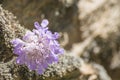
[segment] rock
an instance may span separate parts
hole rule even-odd
[[[66,55],[62,55],[61,57],[60,55],[59,62],[51,65],[49,67],[44,73],[45,74],[39,75],[34,71],[30,71],[25,65],[21,65],[21,66],[16,64],[15,62],[15,58],[12,58],[14,59],[10,61],[5,63],[0,63],[0,79],[3,80],[111,80],[111,79],[107,74],[104,68],[100,65],[93,63],[95,64],[85,63],[83,60],[83,59],[72,57],[74,56]]]
[[[24,34],[26,29],[25,29],[22,27],[21,26],[18,22],[17,20],[16,22],[16,17],[11,13],[6,10],[4,10],[0,5],[0,42],[1,40],[0,45],[0,62],[6,62],[10,60],[11,58],[12,60],[13,55],[11,47],[10,40],[11,40],[16,37],[19,37]]]
[[[3,42],[1,43],[0,44],[1,48],[0,51],[1,51],[0,55],[1,59],[0,68],[0,78],[3,79],[10,79],[8,80],[16,79],[21,80],[26,79],[28,80],[36,78],[38,77],[38,78],[43,79],[43,77],[39,77],[39,74],[37,77],[36,77],[34,73],[31,72],[30,74],[29,70],[25,67],[23,66],[19,66],[13,63],[15,62],[14,57],[15,57],[12,52],[12,47],[10,43],[10,40],[14,39],[12,38],[20,37],[25,33],[26,29],[23,28],[16,20],[15,15],[14,17],[12,13],[11,13],[6,10],[4,10],[0,5],[0,24],[1,22],[0,31],[1,29],[0,40]],[[78,64],[74,63],[70,63],[73,62],[69,60],[74,60],[74,58],[67,59],[70,61],[65,60],[65,58],[67,58],[66,56],[63,61],[62,59],[61,62],[60,61],[58,66],[57,64],[55,68],[55,65],[50,67],[47,73],[43,75],[45,79],[45,75],[46,77],[46,78],[51,80],[60,79],[65,79],[63,78],[67,79],[67,77],[70,78],[77,76],[79,76],[80,73],[79,72],[77,67],[74,66],[76,65],[80,65],[77,63]],[[72,75],[73,73],[77,75]],[[26,74],[23,74],[24,73]]]
[[[52,31],[63,32],[63,37],[66,32],[68,36],[68,40],[66,44],[61,44],[64,45],[66,49],[70,49],[73,43],[80,41],[80,35],[78,35],[80,31],[79,28],[78,11],[78,9],[77,4],[78,0],[47,0],[41,1],[43,0],[36,1],[32,0],[34,1],[24,0],[26,1],[17,0],[13,0],[11,4],[11,1],[7,0],[2,2],[4,8],[11,11],[12,12],[16,15],[21,24],[25,26],[26,28],[33,29],[33,23],[36,21],[42,22],[40,21],[44,18],[47,18],[50,22],[49,26]],[[63,40],[62,42],[66,39],[61,39]]]
[[[11,11],[17,16],[19,20],[22,25],[25,25],[26,28],[32,29],[33,23],[35,21],[40,21],[44,18],[48,18],[50,22],[50,29],[53,31],[57,31],[62,32],[63,36],[63,40],[61,42],[63,46],[64,44],[65,49],[69,49],[73,45],[72,51],[68,52],[74,55],[74,54],[78,56],[78,55],[84,58],[84,60],[90,62],[94,62],[103,65],[105,68],[109,73],[113,80],[117,80],[120,79],[119,75],[120,73],[119,57],[120,55],[119,51],[120,43],[119,44],[120,38],[120,28],[119,30],[120,24],[120,1],[118,0],[51,0],[37,1],[39,2],[32,0],[33,1],[25,0],[27,1],[13,0],[12,4],[10,0],[7,0],[5,1],[0,1],[0,3],[2,3],[4,7],[5,8]],[[0,56],[1,61],[9,61],[8,59],[13,56],[10,52],[6,52],[7,54],[0,53],[3,54]],[[2,45],[1,48],[0,49],[4,51],[3,46],[9,47],[5,44],[9,44],[8,43],[2,44],[4,43],[0,43]],[[4,37],[2,35],[0,38],[4,40],[1,41],[5,42]],[[4,34],[9,31],[2,32],[4,31],[0,31]],[[72,44],[76,42],[81,42],[78,44]],[[95,77],[93,74],[92,78]],[[8,49],[8,51],[10,50],[12,49]],[[6,55],[9,54],[9,56]],[[4,57],[7,56],[7,58]],[[0,24],[3,25],[5,24]],[[8,32],[7,35],[9,34]]]
[[[112,78],[114,80],[119,80],[120,78],[120,76],[117,74],[120,74],[120,65],[119,60],[120,52],[119,54],[120,48],[119,50],[120,44],[120,1],[118,0],[90,0],[92,1],[86,0],[81,0],[78,2],[79,16],[79,20],[81,21],[81,25],[80,29],[82,32],[82,37],[83,41],[81,41],[78,45],[78,43],[73,45],[73,49],[72,47],[71,52],[73,54],[75,53],[78,57],[78,55],[83,57],[84,59],[85,60],[89,62],[95,62],[99,64],[102,64],[108,72]],[[84,5],[85,4],[87,5]]]
[[[62,57],[60,58],[60,62],[57,64],[55,64],[48,68],[48,69],[45,73],[45,74],[41,76],[35,73],[34,71],[32,72],[29,70],[28,70],[26,66],[20,66],[15,63],[15,57],[16,59],[15,55],[13,55],[12,51],[12,47],[10,43],[10,40],[14,39],[12,38],[21,37],[25,33],[27,29],[23,28],[16,19],[15,16],[14,17],[12,13],[11,13],[6,10],[4,10],[0,5],[0,24],[1,22],[0,28],[1,32],[0,37],[0,41],[1,39],[2,43],[0,43],[1,48],[0,49],[1,53],[0,54],[1,59],[0,68],[0,79],[11,80],[24,80],[37,79],[35,80],[41,79],[43,80],[45,77],[47,80],[51,80],[55,79],[54,80],[58,79],[60,80],[67,79],[72,78],[70,79],[77,78],[80,74],[80,73],[78,69],[80,66],[79,60],[77,60],[72,57]],[[75,62],[72,62],[73,61]]]
[[[0,5],[0,31],[1,29],[0,40],[3,42],[1,43],[0,44],[1,47],[0,52],[1,50],[0,57],[1,57],[0,64],[0,79],[3,80],[106,80],[111,80],[104,69],[105,68],[99,69],[99,67],[95,67],[94,65],[90,63],[86,63],[82,58],[79,58],[71,56],[67,53],[65,51],[65,54],[60,56],[59,57],[59,62],[54,64],[50,65],[44,73],[45,74],[40,75],[38,74],[34,71],[29,70],[25,65],[19,65],[15,63],[16,56],[14,54],[13,56],[12,47],[10,43],[10,40],[14,39],[12,38],[20,37],[26,33],[27,29],[23,28],[16,19],[14,15],[6,10],[4,10]],[[100,72],[104,73],[105,75],[106,76],[101,75]],[[3,51],[7,51],[6,53]],[[12,58],[11,56],[12,54]]]

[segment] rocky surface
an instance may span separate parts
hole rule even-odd
[[[18,21],[16,19],[14,15],[6,10],[4,10],[0,5],[0,24],[1,22],[0,29],[1,31],[0,38],[1,36],[0,41],[1,39],[2,43],[0,43],[1,48],[0,51],[1,51],[0,56],[1,57],[0,64],[0,80],[106,80],[111,80],[111,79],[108,75],[104,68],[102,66],[95,63],[86,63],[82,58],[70,56],[66,51],[65,54],[60,56],[59,58],[59,62],[51,65],[49,67],[45,72],[44,74],[40,75],[38,75],[35,71],[31,71],[24,65],[17,65],[15,62],[15,60],[17,56],[13,55],[12,50],[12,47],[10,43],[10,40],[16,37],[20,37],[25,33],[27,29],[26,29],[20,25]],[[6,51],[7,51],[7,53],[3,52]],[[12,57],[9,56],[11,56],[12,54]],[[102,75],[104,74],[105,76]]]
[[[13,54],[11,54],[12,51],[10,43],[10,40],[16,37],[20,37],[23,33],[24,35],[25,29],[21,27],[21,26],[18,22],[18,20],[17,22],[15,16],[13,16],[13,14],[3,9],[2,8],[0,5],[0,42],[1,40],[0,45],[0,61],[5,62],[9,61],[9,59],[12,59]]]
[[[25,0],[26,1],[22,0],[13,0],[13,3],[12,3],[8,0],[4,1],[6,2],[3,1],[3,7],[8,10],[9,10],[15,14],[22,25],[24,25],[26,28],[33,29],[34,26],[33,25],[34,22],[37,21],[42,22],[40,21],[44,18],[47,18],[50,22],[49,26],[52,31],[56,31],[61,32],[68,33],[67,36],[69,37],[69,41],[64,41],[66,42],[62,44],[65,45],[66,50],[67,49],[71,49],[69,48],[71,47],[73,43],[80,41],[80,36],[78,35],[80,31],[78,25],[79,27],[78,12],[78,8],[76,4],[77,4],[78,0],[43,0],[45,1],[41,0],[37,1],[31,0],[33,1]]]
[[[112,78],[114,80],[119,80],[120,78],[118,74],[120,73],[119,57],[120,53],[119,54],[120,48],[120,1],[118,0],[92,0],[92,2],[90,2],[87,0],[82,0],[78,2],[79,11],[80,13],[79,18],[81,22],[81,26],[80,29],[82,32],[82,37],[83,41],[78,44],[75,45],[77,46],[76,49],[80,48],[79,49],[81,50],[78,50],[78,55],[79,55],[85,58],[86,62],[87,61],[93,62],[93,61],[98,63],[104,66]],[[84,4],[89,4],[87,5],[82,5]],[[89,8],[88,10],[88,6]]]
[[[50,26],[49,26],[52,31],[57,31],[62,33],[62,37],[60,41],[62,46],[64,46],[64,48],[68,50],[67,53],[78,57],[78,56],[82,57],[82,60],[88,64],[89,64],[95,67],[96,66],[92,63],[97,63],[97,65],[104,66],[107,71],[107,72],[112,78],[112,80],[119,80],[120,78],[119,73],[120,75],[120,61],[119,63],[120,55],[120,48],[119,50],[120,44],[120,1],[118,0],[41,0],[37,1],[31,0],[32,1],[26,0],[13,0],[12,4],[10,0],[1,0],[0,3],[2,3],[3,7],[8,10],[15,14],[20,22],[20,24],[25,25],[26,28],[31,29],[33,28],[33,25],[34,21],[40,21],[44,18],[47,18],[50,22]],[[12,54],[8,53],[6,54],[1,53],[1,61],[10,61],[6,59],[9,59]],[[2,34],[1,38],[3,42],[7,41]],[[4,51],[7,49],[12,50],[8,48],[9,47],[3,49],[2,47],[0,48]],[[9,34],[8,31],[4,32],[2,31],[3,34]],[[102,69],[104,73],[104,69],[103,67],[99,68],[101,72]],[[0,45],[4,46],[7,43],[1,43]],[[6,58],[5,56],[8,54],[10,55]],[[104,78],[102,79],[101,77],[101,80],[108,80]],[[79,79],[81,78],[83,79],[82,75],[81,75]],[[1,24],[2,24],[3,27],[4,25],[3,21]],[[86,74],[86,70],[85,72],[84,76]],[[103,73],[101,75],[102,76],[104,76]],[[100,77],[100,72],[99,73],[98,71],[99,75]],[[83,75],[84,71],[83,69],[83,73],[82,73]],[[10,21],[12,21],[11,18]],[[94,74],[93,77],[95,77]],[[93,79],[88,79],[91,80]]]

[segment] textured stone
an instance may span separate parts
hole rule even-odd
[[[0,42],[1,40],[0,45],[0,63],[2,61],[3,62],[10,61],[8,60],[12,59],[13,56],[11,47],[10,42],[10,40],[16,37],[19,37],[25,33],[25,29],[21,27],[21,26],[18,22],[18,20],[17,22],[15,16],[12,16],[14,15],[6,10],[4,10],[0,5]]]
[[[1,57],[0,66],[0,79],[3,80],[40,80],[38,79],[43,80],[72,80],[79,79],[80,73],[79,67],[81,67],[81,62],[82,60],[78,58],[76,58],[72,56],[66,55],[60,56],[59,61],[57,64],[50,65],[48,69],[47,69],[43,75],[39,75],[35,72],[34,71],[30,71],[25,65],[22,65],[20,66],[15,63],[15,55],[13,55],[12,51],[12,47],[10,43],[10,40],[14,39],[12,38],[21,37],[25,33],[27,29],[23,28],[16,20],[16,19],[13,15],[13,14],[3,9],[0,5],[0,24],[1,22],[0,28],[1,32],[0,36],[0,40],[2,41],[0,44],[0,59]],[[80,79],[83,80],[83,78]],[[85,75],[84,77],[86,77]]]
[[[78,13],[78,9],[77,4],[78,0],[37,0],[39,1],[31,0],[33,1],[25,0],[26,1],[22,0],[13,0],[11,4],[11,1],[7,0],[6,1],[2,1],[4,2],[2,3],[4,8],[11,11],[12,13],[16,15],[21,24],[25,26],[26,28],[33,29],[33,24],[36,20],[37,21],[41,22],[43,18],[47,18],[50,22],[49,27],[52,31],[63,32],[63,36],[64,38],[64,33],[67,33],[68,38],[67,42],[63,37],[62,41],[62,45],[65,46],[66,49],[70,49],[73,43],[80,41],[80,33],[79,26]],[[66,42],[67,43],[63,43],[64,39]]]
[[[27,80],[31,79],[35,80],[44,78],[50,80],[48,79],[57,80],[62,80],[60,79],[69,80],[86,80],[95,78],[95,80],[97,75],[97,80],[99,80],[98,77],[102,80],[111,80],[107,73],[101,65],[95,69],[96,65],[89,63],[90,62],[96,62],[96,63],[104,65],[107,70],[112,77],[113,79],[118,80],[119,78],[119,65],[114,65],[114,69],[112,71],[110,67],[113,64],[119,64],[119,60],[117,63],[111,63],[113,62],[111,61],[116,62],[114,58],[114,54],[119,55],[119,41],[120,35],[119,25],[120,25],[119,21],[120,17],[119,12],[120,14],[119,4],[119,0],[79,0],[79,2],[76,0],[51,0],[47,1],[47,0],[37,2],[35,1],[27,1],[29,0],[24,1],[14,0],[12,4],[7,0],[2,2],[4,7],[9,10],[13,12],[18,18],[19,19],[21,24],[24,24],[28,28],[32,29],[32,25],[34,21],[38,21],[44,19],[42,18],[47,18],[49,19],[51,23],[50,25],[50,29],[54,31],[58,31],[63,33],[63,40],[61,43],[68,49],[75,42],[80,41],[80,44],[77,44],[72,47],[75,47],[71,51],[66,53],[76,54],[84,58],[84,59],[85,60],[81,59],[89,62],[87,64],[91,64],[93,66],[93,70],[97,71],[97,73],[93,73],[88,71],[90,70],[84,72],[84,67],[87,68],[84,66],[83,68],[81,67],[83,65],[80,63],[81,66],[79,67],[80,70],[82,69],[83,70],[79,72],[78,67],[75,66],[76,69],[70,72],[67,72],[68,74],[62,75],[62,77],[60,77],[62,72],[66,72],[64,69],[60,68],[60,72],[56,72],[58,76],[54,77],[54,74],[56,69],[51,68],[52,66],[46,71],[44,75],[40,76],[39,76],[33,71],[29,71],[26,67],[22,66],[15,65],[11,65],[12,69],[11,68],[10,75],[12,72],[12,78],[16,79],[17,80],[23,80],[23,79]],[[79,79],[72,74],[76,75],[80,74]],[[0,61],[8,61],[3,59]],[[9,60],[9,57],[5,58]],[[75,65],[74,63],[70,66]],[[54,72],[51,73],[52,69]],[[2,24],[2,26],[4,25],[6,24]],[[6,32],[3,34],[6,34],[7,30]],[[90,68],[88,67],[88,69],[92,69]],[[61,64],[60,62],[58,65]],[[5,65],[4,62],[3,65]],[[89,5],[84,5],[87,4]],[[73,69],[75,68],[70,68]]]

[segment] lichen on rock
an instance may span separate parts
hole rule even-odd
[[[6,10],[4,10],[0,5],[0,42],[1,40],[0,45],[0,62],[5,62],[10,60],[11,58],[12,60],[13,53],[12,52],[12,48],[10,47],[12,47],[10,43],[11,40],[16,37],[20,37],[23,33],[24,34],[26,29],[25,29],[22,27],[21,26],[17,20],[16,22],[16,17],[11,13]]]
[[[12,45],[11,47],[10,41],[14,38],[19,37],[19,38],[24,35],[27,30],[22,26],[19,23],[13,14],[3,9],[0,5],[0,41],[3,41],[0,44],[0,79],[3,80],[87,80],[93,78],[96,80],[104,80],[106,79],[103,75],[101,79],[100,71],[107,75],[106,71],[105,71],[103,67],[101,66],[103,68],[102,70],[97,67],[94,65],[90,63],[85,63],[85,61],[83,59],[74,57],[69,55],[69,52],[65,52],[65,55],[63,55],[59,56],[59,62],[54,64],[50,65],[44,73],[45,74],[40,75],[38,74],[34,71],[29,70],[25,65],[17,65],[15,62],[16,57],[17,56],[13,55],[12,49]],[[85,66],[85,64],[87,64],[92,65],[89,67]],[[90,68],[91,72],[86,71],[84,68],[85,67],[88,71]],[[107,78],[107,80],[110,80],[110,78],[108,75]]]

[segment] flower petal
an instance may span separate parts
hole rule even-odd
[[[60,45],[56,39],[60,38],[59,37],[59,33],[55,32],[54,35],[50,30],[49,31],[47,26],[49,23],[47,19],[44,19],[41,24],[40,26],[38,22],[33,23],[35,24],[34,25],[36,29],[34,29],[31,31],[27,31],[25,35],[24,35],[22,39],[17,38],[12,40],[11,42],[13,45],[14,49],[14,53],[18,55],[18,59],[17,57],[16,62],[19,64],[24,64],[31,70],[35,70],[40,74],[41,74],[47,69],[49,65],[55,62],[58,62],[58,55],[63,53],[64,50],[61,47],[60,49]]]
[[[41,23],[42,28],[43,27],[47,27],[47,26],[49,23],[47,19],[44,19]]]
[[[40,29],[41,27],[38,22],[34,22],[34,25],[36,29]]]

